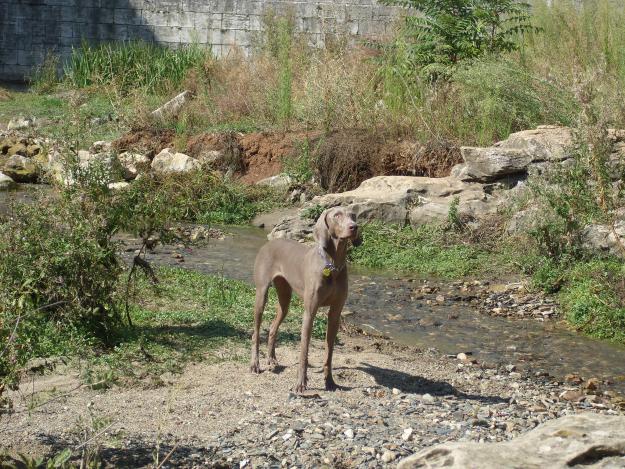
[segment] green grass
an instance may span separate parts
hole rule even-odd
[[[565,272],[566,282],[559,296],[560,302],[570,324],[581,331],[592,336],[617,342],[625,343],[625,271],[622,261],[618,259],[597,259],[592,261],[578,262]]]
[[[120,100],[113,91],[101,88],[79,92],[70,90],[61,91],[51,94],[40,94],[33,92],[9,92],[9,99],[0,100],[0,122],[8,123],[11,119],[17,116],[33,117],[37,120],[35,133],[39,137],[46,137],[78,143],[79,148],[88,148],[94,141],[115,139],[123,132],[125,117],[132,110],[133,104],[131,99]]]
[[[449,278],[462,278],[482,274],[492,266],[493,253],[476,245],[461,244],[457,237],[441,228],[433,226],[423,226],[418,228],[391,226],[374,223],[366,225],[363,231],[363,245],[350,251],[350,258],[352,262],[367,267],[416,272],[424,276],[437,276]]]
[[[75,87],[79,88],[96,85],[101,86],[115,85],[119,90],[126,91],[142,88],[150,93],[180,86],[190,70],[195,69],[199,70],[211,57],[210,49],[195,44],[184,47],[173,49],[152,43],[133,41],[134,42],[109,43],[93,46],[85,42],[80,48],[73,50],[71,58],[65,67],[65,80]]]
[[[189,362],[236,360],[249,361],[250,340],[253,324],[254,288],[241,282],[178,268],[158,268],[157,272],[160,282],[156,288],[142,278],[138,281],[135,297],[137,301],[132,304],[131,313],[134,327],[123,331],[116,346],[111,350],[103,350],[101,354],[90,359],[85,379],[92,382],[104,380],[130,384],[136,383],[159,384],[159,375],[166,372],[179,373]],[[279,343],[299,341],[300,335],[302,304],[295,296],[290,311],[281,327],[278,339]],[[263,329],[267,329],[275,316],[276,294],[271,290],[263,321]],[[315,321],[313,337],[324,338],[326,319],[324,315],[319,315]],[[72,346],[66,352],[73,353],[76,347]]]

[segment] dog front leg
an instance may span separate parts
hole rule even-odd
[[[308,353],[312,330],[313,324],[318,308],[318,300],[314,294],[313,296],[305,301],[305,310],[302,327],[301,336],[299,363],[297,384],[295,388],[295,392],[300,393],[307,389],[307,379]]]
[[[337,334],[339,327],[342,308],[342,304],[339,306],[331,306],[328,313],[328,321],[326,333],[326,353],[323,371],[324,372],[325,388],[328,391],[334,391],[339,388],[333,380],[332,371],[332,366],[333,350]]]

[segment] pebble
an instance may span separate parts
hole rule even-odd
[[[389,463],[395,460],[396,458],[396,454],[393,452],[388,450],[384,452],[381,457],[382,462],[387,463]]]
[[[413,433],[413,429],[411,428],[405,428],[402,434],[402,439],[405,441],[411,440],[410,439]]]

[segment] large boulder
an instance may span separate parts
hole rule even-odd
[[[39,176],[39,173],[37,165],[33,159],[19,154],[14,154],[5,161],[2,170],[5,174],[17,182],[28,183],[36,182]]]
[[[400,224],[409,223],[414,226],[445,221],[448,217],[451,204],[457,199],[458,203],[458,214],[462,217],[472,219],[496,211],[499,199],[485,192],[480,184],[464,182],[453,177],[435,178],[404,176],[378,176],[365,181],[356,189],[342,193],[330,194],[316,197],[303,208],[300,214],[282,220],[270,234],[269,238],[287,238],[300,239],[308,235],[312,228],[312,220],[306,218],[305,214],[313,207],[349,206],[360,222],[374,220]]]
[[[547,422],[511,441],[495,443],[458,442],[441,444],[423,450],[401,461],[397,469],[430,468],[463,469],[536,468],[610,468],[625,467],[625,416],[612,416],[587,413],[562,417]]]
[[[454,175],[466,181],[491,182],[507,176],[527,173],[532,165],[544,163],[552,163],[562,161],[569,158],[568,150],[573,142],[572,134],[570,128],[555,126],[540,126],[535,129],[513,133],[505,140],[486,148],[476,147],[461,147],[461,153],[465,164],[454,168]]]
[[[166,148],[152,159],[151,167],[154,172],[163,174],[170,173],[185,173],[201,169],[201,164],[197,160],[185,154],[176,152],[171,149]]]
[[[16,187],[16,184],[14,180],[10,177],[0,172],[0,191],[8,190],[12,189]]]

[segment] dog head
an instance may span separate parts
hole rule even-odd
[[[342,207],[334,207],[324,211],[317,221],[313,231],[313,238],[325,249],[332,238],[340,240],[350,240],[354,246],[359,246],[362,242],[358,225],[355,220],[355,214]]]

